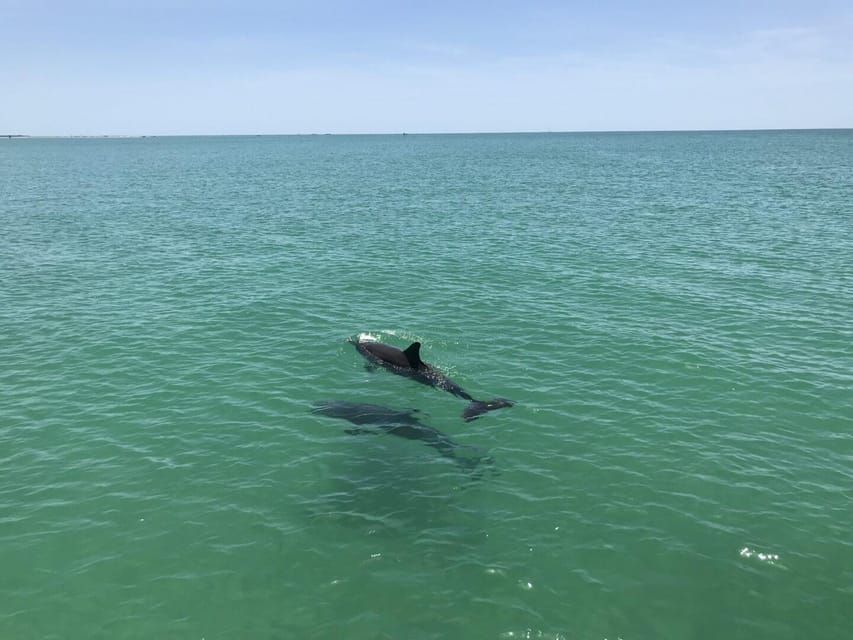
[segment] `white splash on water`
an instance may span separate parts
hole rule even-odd
[[[746,558],[755,558],[762,562],[766,562],[770,564],[775,564],[779,559],[779,555],[774,553],[759,552],[748,547],[744,547],[739,552],[739,556]]]

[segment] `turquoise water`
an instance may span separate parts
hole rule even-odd
[[[791,132],[0,140],[0,639],[216,638],[486,639],[849,638],[853,576],[853,131]],[[420,419],[460,443],[485,449],[495,461],[489,473],[477,477],[417,441],[346,434],[347,424],[309,411],[321,399],[420,409]],[[400,347],[420,339],[423,355],[476,397],[506,396],[518,403],[466,424],[460,418],[464,400],[383,370],[371,371],[345,339],[363,332]]]

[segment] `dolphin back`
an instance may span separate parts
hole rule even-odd
[[[513,406],[513,402],[505,398],[498,397],[491,400],[477,400],[458,384],[437,368],[421,360],[420,355],[421,342],[415,341],[404,349],[372,340],[362,340],[360,335],[357,339],[349,338],[348,342],[354,345],[355,349],[372,364],[380,365],[396,374],[409,377],[419,382],[448,392],[469,402],[462,414],[464,421],[469,422],[492,410]]]
[[[380,405],[333,400],[313,402],[312,413],[346,420],[354,424],[409,424],[418,422],[415,417],[417,409],[398,410]]]
[[[494,464],[494,460],[478,447],[458,444],[445,434],[433,427],[418,420],[415,416],[417,409],[400,410],[380,405],[334,400],[314,402],[312,409],[312,413],[345,420],[360,427],[346,431],[352,435],[383,432],[405,439],[419,441],[437,451],[443,457],[454,460],[461,468],[471,473],[473,477],[480,477],[483,472],[483,464],[487,467]],[[376,430],[364,427],[374,426]]]

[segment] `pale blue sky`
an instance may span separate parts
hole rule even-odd
[[[221,0],[80,1],[0,0],[0,132],[40,135],[325,133],[628,130],[853,127],[853,5],[850,1],[722,0],[695,5],[671,1],[438,1],[326,0],[273,2]]]

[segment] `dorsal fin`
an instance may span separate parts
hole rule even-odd
[[[423,364],[419,355],[420,346],[421,346],[420,342],[414,342],[409,346],[403,352],[409,364],[412,369],[419,369]]]

